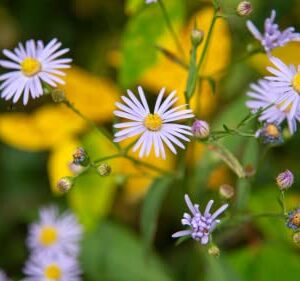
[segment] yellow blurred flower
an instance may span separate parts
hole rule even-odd
[[[178,103],[184,102],[184,93],[186,85],[187,75],[187,71],[165,57],[164,55],[160,54],[158,61],[155,66],[146,71],[141,80],[142,84],[147,87],[158,93],[160,88],[164,86],[171,90],[176,89],[179,95],[180,99]],[[206,58],[201,71],[201,76],[212,76],[218,82],[221,77],[214,75],[219,71],[225,68],[230,63],[231,41],[228,24],[224,19],[218,19],[214,28]],[[180,37],[180,41],[187,56],[191,48],[191,44],[190,35],[196,21],[199,28],[204,32],[204,36],[206,36],[213,16],[213,9],[209,8],[205,8],[193,16],[187,26],[183,28]],[[208,82],[204,80],[198,92],[191,101],[193,110],[198,109],[196,112],[201,118],[205,118],[213,112],[217,103],[217,95],[213,95]],[[171,37],[165,35],[158,44],[174,53],[177,53],[176,48]],[[203,49],[204,42],[200,46],[198,52],[198,58]],[[199,96],[197,100],[195,96]]]
[[[281,59],[284,63],[289,64],[299,65],[300,63],[300,42],[291,42],[284,46],[285,47],[280,47],[276,48],[272,51],[272,55]],[[271,65],[267,55],[262,53],[260,53],[253,56],[249,59],[249,63],[258,71],[263,75],[268,75],[269,73],[266,68]]]

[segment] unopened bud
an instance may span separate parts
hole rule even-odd
[[[300,232],[298,232],[293,235],[293,239],[294,243],[298,246],[300,246]]]
[[[193,123],[192,128],[192,132],[194,135],[196,137],[200,139],[204,139],[208,137],[210,133],[210,129],[209,124],[205,121],[201,120],[197,120]]]
[[[248,1],[243,1],[239,3],[236,9],[236,11],[238,15],[244,17],[242,16],[247,16],[251,14],[253,10],[253,8],[252,4]]]
[[[53,89],[55,90],[51,91],[51,95],[54,102],[56,103],[60,103],[65,101],[66,99],[64,91],[59,89]]]
[[[203,40],[204,36],[204,32],[201,30],[194,28],[192,31],[191,36],[191,40],[193,45],[196,46],[200,45],[200,44]]]
[[[217,246],[213,245],[211,246],[210,246],[208,250],[208,254],[215,257],[219,257],[220,255],[220,250]]]
[[[74,178],[72,177],[67,177],[67,176],[62,178],[58,181],[57,186],[58,190],[63,193],[65,193],[69,191],[73,186],[73,184]]]
[[[85,150],[81,147],[80,147],[78,148],[77,148],[73,155],[73,162],[75,165],[79,165],[85,167],[87,167],[89,165],[90,161],[88,156]]]
[[[108,176],[110,175],[112,170],[110,166],[108,164],[104,163],[102,164],[100,164],[97,168],[97,172],[102,176]]]
[[[287,171],[281,173],[277,176],[276,181],[277,184],[280,189],[281,190],[285,190],[289,188],[293,185],[294,181],[294,176],[292,172],[288,170],[285,170]]]
[[[220,186],[219,191],[220,196],[225,199],[230,199],[235,195],[235,191],[233,187],[232,186],[227,184],[224,184]]]

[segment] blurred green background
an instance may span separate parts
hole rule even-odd
[[[41,145],[60,125],[50,123],[38,145],[26,145],[36,123],[31,118],[39,108],[52,104],[50,97],[46,96],[38,100],[31,101],[27,107],[0,100],[0,265],[11,277],[20,278],[23,265],[28,256],[25,243],[28,224],[36,220],[39,207],[56,202],[62,209],[73,208],[87,228],[82,247],[81,261],[86,281],[158,281],[179,280],[232,281],[236,280],[279,281],[292,278],[296,281],[300,273],[300,250],[292,241],[292,233],[284,227],[284,222],[272,218],[247,222],[217,231],[216,239],[222,251],[220,259],[207,256],[206,250],[191,240],[176,247],[170,235],[180,228],[180,218],[185,208],[182,187],[186,184],[193,188],[195,197],[203,206],[210,197],[217,198],[217,188],[222,183],[230,183],[246,193],[240,207],[240,212],[278,212],[280,208],[277,202],[278,193],[274,180],[278,173],[288,168],[294,172],[296,183],[288,195],[288,208],[295,208],[300,202],[298,177],[300,179],[299,158],[299,133],[286,141],[285,145],[266,151],[254,141],[237,138],[227,138],[225,143],[239,158],[244,165],[253,164],[257,174],[249,180],[239,180],[217,159],[202,147],[197,149],[192,161],[197,177],[177,182],[168,190],[160,212],[154,243],[150,250],[145,251],[139,221],[144,196],[152,179],[139,182],[134,173],[131,183],[127,181],[128,174],[138,171],[132,170],[122,173],[116,168],[120,163],[111,163],[116,172],[108,179],[103,179],[94,174],[87,175],[80,183],[73,195],[59,196],[53,192],[53,182],[56,178],[62,163],[50,162],[67,157],[62,144],[69,139],[84,146],[93,157],[98,158],[109,153],[109,149],[96,137],[94,132],[78,123],[81,129],[68,134],[62,134],[49,145]],[[112,105],[109,99],[112,91],[115,97],[142,82],[150,93],[156,93],[158,87],[164,86],[164,76],[168,76],[169,82],[180,79],[185,83],[184,77],[180,78],[175,65],[166,71],[154,68],[162,59],[155,47],[156,43],[169,49],[168,34],[156,4],[147,6],[140,0],[67,0],[1,0],[0,5],[0,48],[13,48],[18,42],[33,38],[48,41],[55,37],[62,41],[64,46],[69,47],[74,62],[84,73],[69,73],[80,85],[80,91],[77,97],[91,90],[98,105],[86,104],[83,110],[101,125],[111,128],[112,114],[101,111],[106,105],[102,98]],[[233,15],[238,1],[225,0],[220,2],[227,17],[228,35],[218,32],[220,42],[226,42],[228,51],[223,54],[220,45],[214,61],[207,61],[218,70],[226,68],[225,75],[217,79],[217,98],[205,98],[203,110],[197,114],[211,121],[215,129],[225,124],[233,124],[248,112],[244,105],[245,93],[249,83],[254,81],[264,73],[262,58],[233,63],[246,55],[248,44],[257,44],[245,28],[245,19]],[[300,30],[300,2],[296,0],[273,0],[267,1],[253,0],[254,12],[250,17],[261,30],[265,18],[274,9],[278,12],[277,20],[283,28],[291,25]],[[195,13],[212,6],[210,1],[191,0],[165,0],[167,7],[179,35]],[[300,64],[300,45],[296,44],[291,48],[279,50],[281,57],[296,64]],[[19,119],[12,120],[16,115],[24,123],[23,127],[13,126]],[[48,122],[54,122],[50,117],[58,113],[54,110],[49,112]],[[175,164],[170,161],[162,167],[174,168]],[[74,122],[72,118],[64,121],[67,127]],[[97,106],[102,114],[92,113],[91,106],[97,113]],[[223,59],[223,65],[216,65]]]

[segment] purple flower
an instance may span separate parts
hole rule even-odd
[[[210,128],[209,124],[205,121],[201,120],[197,120],[193,123],[192,128],[192,132],[196,138],[204,139],[208,137],[210,133]]]
[[[286,225],[293,230],[296,231],[300,228],[300,207],[298,207],[298,208],[288,213]]]
[[[270,18],[266,18],[264,26],[264,33],[262,34],[251,21],[247,21],[247,26],[249,30],[257,40],[259,40],[267,53],[269,53],[272,49],[286,45],[289,41],[300,41],[300,33],[295,33],[295,27],[289,27],[282,31],[279,30],[279,26],[274,22],[276,15],[276,11],[272,10]]]
[[[293,185],[294,181],[294,176],[292,172],[288,170],[286,170],[286,171],[279,174],[276,179],[277,184],[281,190],[285,190],[289,188]]]
[[[176,238],[184,236],[191,236],[195,240],[199,241],[203,246],[209,242],[209,237],[212,232],[216,226],[220,221],[220,220],[215,219],[228,208],[228,204],[223,205],[212,214],[211,215],[210,210],[214,201],[210,200],[207,205],[203,214],[199,210],[199,204],[192,204],[192,203],[188,195],[186,193],[185,198],[186,203],[192,214],[184,213],[183,217],[181,221],[182,225],[186,225],[190,227],[190,229],[186,230],[179,231],[173,234],[171,237]]]
[[[260,138],[263,144],[267,144],[278,145],[283,143],[284,141],[282,135],[281,127],[278,124],[274,123],[269,123],[267,122],[263,124],[263,127],[258,130],[257,129],[256,136],[258,138]]]
[[[8,279],[7,274],[6,276],[5,272],[0,269],[0,281],[10,281],[10,279]]]

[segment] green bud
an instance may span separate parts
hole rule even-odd
[[[53,89],[55,90],[51,91],[51,95],[54,102],[57,103],[61,103],[65,101],[66,99],[64,91],[63,91],[59,89]]]
[[[57,182],[57,187],[60,192],[62,193],[66,193],[73,187],[74,183],[74,179],[75,178],[66,176],[62,178]]]
[[[97,171],[100,175],[101,176],[108,176],[110,175],[112,170],[110,166],[108,164],[104,163],[102,164],[101,164],[97,167]]]
[[[220,249],[215,245],[211,245],[213,246],[210,246],[208,250],[208,254],[215,257],[219,257],[220,255]]]
[[[193,45],[195,46],[199,46],[203,40],[204,36],[204,32],[201,30],[194,28],[192,31],[191,36],[191,40]]]

